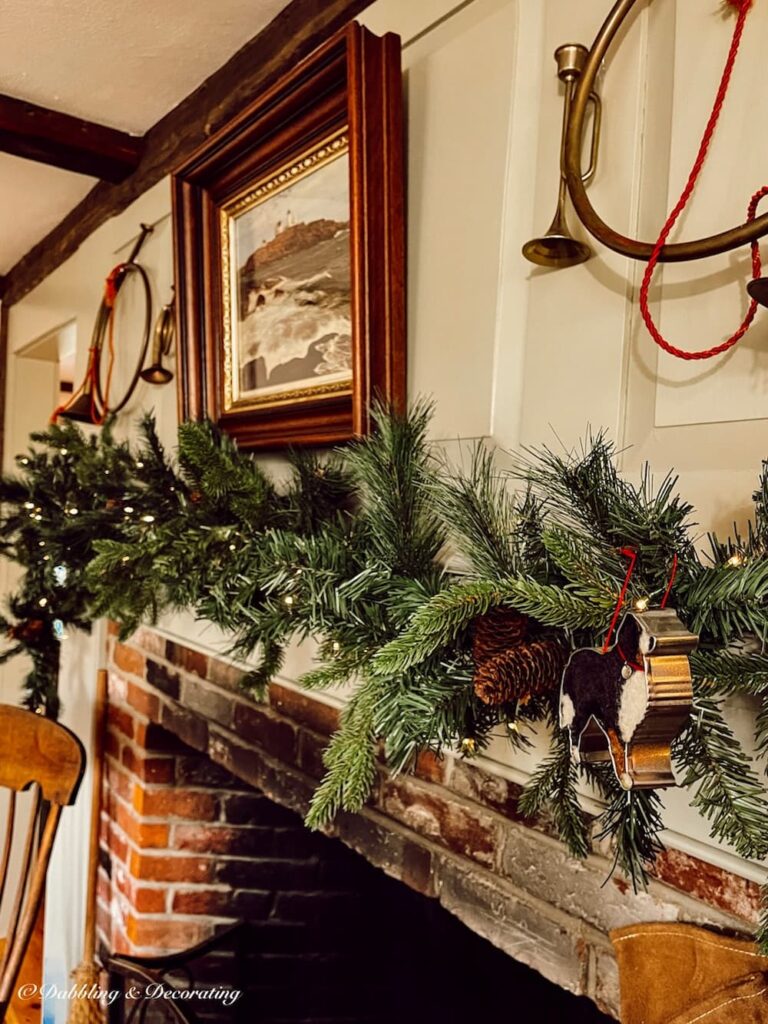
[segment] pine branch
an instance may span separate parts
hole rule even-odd
[[[541,526],[538,502],[528,492],[522,501],[508,489],[506,478],[496,469],[494,453],[479,443],[473,450],[468,473],[451,473],[446,462],[441,464],[442,474],[434,476],[429,482],[435,511],[448,528],[457,547],[479,577],[492,580],[523,572],[536,577],[546,575],[546,554],[539,542]]]
[[[768,856],[768,808],[763,787],[760,783],[747,756],[742,750],[723,717],[720,700],[699,694],[696,698],[694,712],[687,728],[675,746],[675,758],[685,773],[682,785],[693,789],[695,794],[691,803],[709,822],[712,836],[730,844],[740,857],[761,859]]]
[[[723,695],[741,693],[759,694],[768,689],[768,655],[755,652],[740,652],[733,650],[699,650],[690,655],[692,673],[701,683],[699,684]]]
[[[611,768],[607,766],[603,771],[594,773],[601,781],[600,788],[609,801],[599,820],[601,829],[596,838],[611,837],[615,851],[615,866],[619,867],[631,881],[635,892],[647,888],[648,876],[646,868],[652,864],[664,847],[657,836],[663,827],[661,816],[661,802],[655,790],[639,789],[625,790],[620,786]]]
[[[355,812],[360,810],[370,795],[376,776],[374,717],[376,704],[380,693],[380,683],[376,680],[365,680],[360,686],[342,712],[340,728],[333,736],[322,757],[328,772],[314,794],[310,809],[305,820],[309,828],[318,829],[329,823],[340,810]]]
[[[518,810],[527,818],[538,818],[547,810],[551,815],[560,837],[566,844],[574,857],[585,858],[590,852],[589,828],[586,817],[580,806],[577,793],[578,772],[572,760],[569,740],[566,730],[555,729],[552,738],[552,744],[549,756],[539,764],[527,784],[518,804]]]

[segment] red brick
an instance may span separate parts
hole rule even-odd
[[[242,682],[245,674],[244,671],[235,666],[214,657],[209,657],[209,663],[207,677],[211,682],[226,689],[237,692],[242,690]]]
[[[452,765],[449,788],[457,794],[500,813],[505,817],[528,825],[539,824],[523,817],[518,810],[518,804],[522,791],[522,786],[466,761],[455,760]]]
[[[206,750],[209,736],[208,722],[178,706],[170,706],[166,704],[161,707],[161,725],[173,734],[178,736],[182,741],[196,750]]]
[[[104,750],[105,754],[119,760],[121,745],[116,733],[112,731],[108,731],[104,738]]]
[[[208,677],[209,658],[201,652],[171,641],[166,641],[165,658],[170,662],[185,671],[196,675],[203,679]]]
[[[131,713],[111,703],[107,710],[107,719],[109,727],[121,733],[128,738],[132,739],[134,735],[134,719]]]
[[[125,800],[130,801],[132,794],[132,783],[129,777],[123,769],[110,759],[106,764],[106,780],[108,789]]]
[[[180,690],[180,679],[177,672],[170,670],[167,666],[152,659],[147,659],[146,668],[146,679],[151,686],[173,699],[178,699]]]
[[[126,683],[126,699],[128,704],[137,711],[144,715],[152,721],[157,721],[160,713],[160,703],[158,697],[154,694],[150,693],[142,687],[129,680]]]
[[[134,809],[141,815],[146,817],[181,818],[202,822],[213,821],[217,813],[217,803],[212,793],[178,789],[149,789],[138,785],[134,787],[133,802]]]
[[[462,804],[437,790],[428,788],[403,777],[384,781],[382,804],[386,813],[420,834],[440,843],[457,853],[475,860],[487,866],[492,866],[497,843],[498,828],[492,816],[480,808]]]
[[[111,935],[110,948],[113,955],[131,955],[134,951],[133,946],[127,937],[120,928],[113,924]]]
[[[169,844],[170,826],[164,823],[150,823],[139,820],[124,803],[118,802],[116,807],[115,820],[128,838],[141,848],[157,848],[166,849]]]
[[[127,864],[128,856],[128,845],[125,839],[113,822],[110,826],[108,846],[111,857]]]
[[[135,743],[149,753],[171,755],[176,755],[173,760],[177,760],[177,755],[189,755],[189,747],[176,736],[155,722],[137,722],[135,730]]]
[[[97,874],[97,899],[101,900],[103,903],[108,904],[111,897],[111,888],[110,881],[106,874],[103,870],[99,870]]]
[[[269,697],[270,705],[282,714],[297,722],[305,725],[316,732],[328,735],[336,731],[339,724],[339,712],[337,708],[301,693],[272,682],[269,687]]]
[[[225,726],[231,726],[233,712],[233,702],[230,694],[219,690],[208,682],[200,682],[190,679],[184,679],[180,701],[187,709],[205,719],[214,721]]]
[[[128,940],[137,948],[149,948],[167,951],[184,949],[211,936],[214,930],[213,924],[207,922],[163,920],[130,916],[127,921],[126,931]]]
[[[145,627],[141,627],[135,631],[131,638],[131,642],[133,646],[145,652],[160,658],[165,658],[166,639],[154,631]]]
[[[210,854],[225,854],[230,853],[239,829],[223,826],[175,825],[172,845],[174,850]]]
[[[309,775],[319,780],[325,775],[326,769],[323,762],[323,755],[329,741],[327,735],[319,735],[304,729],[299,729],[299,741],[297,762],[300,769]]]
[[[136,910],[141,913],[162,913],[166,912],[167,904],[167,891],[165,888],[157,889],[139,886],[133,886],[133,892],[132,903]]]
[[[760,884],[733,874],[681,851],[668,848],[657,857],[653,871],[655,877],[673,887],[722,910],[755,923],[759,920],[761,902]]]
[[[156,784],[168,784],[174,781],[174,759],[170,757],[145,756],[143,752],[138,751],[127,745],[123,748],[122,757],[122,762],[125,767],[144,782]]]
[[[117,890],[127,901],[131,908],[141,913],[165,913],[167,909],[167,890],[166,886],[155,888],[138,885],[132,877],[125,871],[117,871],[115,879],[115,886]]]
[[[135,879],[145,881],[203,883],[211,880],[213,873],[213,862],[212,858],[179,856],[156,854],[152,855],[133,850],[130,856],[130,871]]]
[[[172,833],[171,848],[178,851],[245,857],[263,857],[282,852],[279,844],[285,841],[285,834],[270,828],[254,826],[244,827],[193,825],[175,825]],[[285,855],[292,858],[298,858],[304,855],[300,847],[302,838],[306,838],[310,834],[303,830],[289,832],[288,837],[293,840],[285,851]],[[306,855],[311,856],[312,850]]]
[[[116,642],[113,654],[113,661],[115,665],[123,671],[129,674],[140,677],[144,677],[146,668],[145,656],[139,651],[122,643]]]
[[[193,889],[179,890],[173,894],[172,909],[173,913],[182,914],[193,914],[217,916],[225,916],[232,912],[233,902],[233,893],[229,887],[215,889],[202,887]]]
[[[425,895],[432,896],[436,894],[431,852],[400,832],[393,831],[387,825],[372,820],[361,815],[342,812],[334,820],[334,831],[345,843],[375,865],[384,868],[387,874],[398,879]]]
[[[425,750],[420,753],[417,758],[414,771],[415,776],[425,781],[441,784],[444,782],[445,774],[445,759],[437,756],[433,751]]]
[[[112,918],[108,908],[101,903],[98,902],[96,912],[96,923],[98,932],[103,936],[105,944],[110,951],[115,951],[112,932],[113,924]]]
[[[269,753],[292,764],[296,759],[296,729],[288,720],[280,717],[270,710],[248,704],[237,704],[235,708],[234,731],[245,741],[257,744]]]
[[[127,682],[125,678],[115,671],[108,672],[108,698],[110,702],[115,703],[125,702],[127,691]]]

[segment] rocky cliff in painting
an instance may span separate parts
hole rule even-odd
[[[282,227],[249,256],[239,273],[239,355],[241,392],[251,392],[280,385],[319,383],[318,379],[332,374],[337,379],[351,372],[350,247],[348,223],[329,219],[319,219]]]

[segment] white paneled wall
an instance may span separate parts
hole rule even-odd
[[[643,267],[596,246],[596,257],[583,266],[554,272],[533,268],[519,256],[523,241],[545,230],[553,215],[557,189],[562,94],[551,53],[564,41],[590,42],[609,5],[607,0],[419,0],[378,0],[361,18],[375,32],[396,31],[403,37],[408,132],[409,394],[433,396],[436,404],[434,439],[485,437],[502,447],[581,438],[588,425],[607,427],[626,450],[622,460],[629,475],[648,457],[660,474],[675,465],[685,495],[696,504],[701,528],[724,527],[746,512],[760,460],[768,454],[768,316],[761,317],[740,351],[709,363],[688,365],[658,354],[640,322],[635,295]],[[730,39],[731,24],[712,3],[656,0],[641,5],[599,78],[605,109],[599,168],[589,193],[607,222],[633,235],[654,236],[678,194],[691,165]],[[88,239],[71,259],[11,311],[6,464],[21,447],[31,426],[45,423],[48,402],[16,353],[67,322],[75,321],[81,370],[105,274],[129,248],[142,220],[158,224],[140,257],[152,276],[156,309],[169,299],[172,273],[168,182],[162,182]],[[700,190],[680,226],[684,235],[710,233],[742,219],[750,195],[760,184],[768,146],[758,118],[768,20],[758,7],[750,17],[741,60]],[[667,269],[653,302],[663,330],[683,346],[708,347],[733,330],[744,310],[747,253]],[[739,863],[715,846],[680,792],[669,796],[671,843],[758,878],[763,870]],[[86,723],[88,694],[98,657],[83,639],[65,660],[63,691],[68,720]],[[176,429],[175,389],[142,386],[129,413],[154,407],[164,438],[171,443]],[[184,615],[167,620],[164,628],[193,645],[220,648],[222,639]],[[532,760],[513,760],[501,740],[490,752],[498,770],[523,779]],[[289,680],[309,664],[312,649],[293,650],[284,669]],[[737,728],[748,728],[745,707],[733,707]],[[119,330],[137,330],[138,307]],[[71,820],[68,851],[83,823]],[[49,914],[64,914],[53,906],[61,887],[53,885]],[[77,960],[75,928],[66,963]],[[66,892],[72,893],[70,851]],[[132,371],[122,364],[117,383]],[[571,226],[583,237],[571,212]]]

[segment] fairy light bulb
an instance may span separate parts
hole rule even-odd
[[[744,560],[743,556],[740,552],[736,552],[728,558],[726,564],[732,567],[739,567],[743,564]]]
[[[284,598],[284,603],[288,608],[292,607],[294,603],[294,599],[292,595],[286,595]]]
[[[153,523],[155,520],[155,516],[150,514],[146,514],[141,517],[142,522],[149,524]]]
[[[35,508],[34,503],[30,501],[25,501],[23,505],[24,508],[30,510]]]
[[[48,602],[47,598],[45,597],[41,597],[38,602],[38,604],[41,608],[45,608],[47,606]]]
[[[641,597],[636,600],[634,604],[635,611],[642,612],[648,609],[649,603],[649,597]]]
[[[72,506],[67,510],[69,515],[71,516],[75,516],[79,514],[79,509],[76,507]]]

